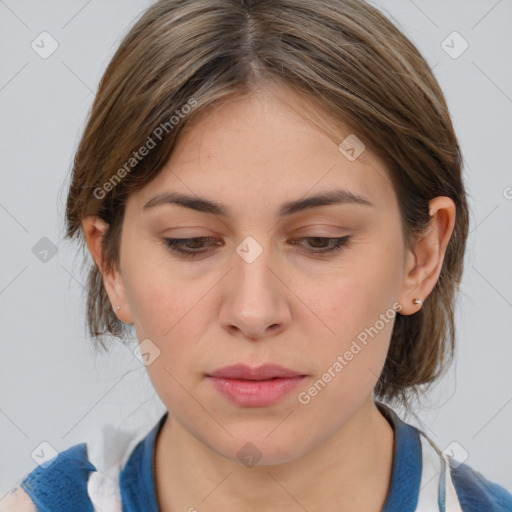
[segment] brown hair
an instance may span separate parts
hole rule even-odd
[[[397,314],[387,359],[375,391],[378,398],[399,400],[406,406],[408,393],[439,378],[453,358],[455,332],[454,321],[455,293],[460,283],[468,226],[468,208],[461,170],[462,157],[443,94],[427,63],[406,36],[375,8],[360,0],[160,0],[144,12],[122,41],[101,79],[74,161],[66,208],[66,239],[81,236],[81,221],[88,216],[98,216],[110,226],[102,242],[106,268],[115,268],[119,260],[119,246],[125,203],[129,194],[153,180],[167,161],[181,133],[191,128],[196,117],[220,102],[247,94],[269,83],[281,84],[307,97],[334,121],[340,120],[385,162],[398,198],[405,241],[410,248],[429,223],[428,201],[437,196],[449,196],[456,204],[456,221],[438,281],[421,310],[411,316]],[[87,318],[90,334],[104,346],[105,335],[123,338],[128,331],[112,310],[98,266],[88,263]]]

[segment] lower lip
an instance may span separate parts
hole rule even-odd
[[[280,378],[256,381],[257,380],[244,380],[214,377],[207,377],[219,392],[239,406],[246,407],[263,407],[272,405],[296,388],[306,377],[302,376],[287,378]]]

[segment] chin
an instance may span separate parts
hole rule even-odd
[[[216,443],[212,440],[203,440],[207,445],[220,456],[233,462],[240,464],[249,468],[256,466],[269,466],[283,464],[290,462],[300,457],[307,449],[301,440],[291,441],[284,431],[281,436],[274,435],[268,436],[268,433],[259,434],[252,436],[246,432],[238,436],[235,432],[230,431],[234,437],[228,439],[224,438],[222,442]],[[275,426],[267,430],[270,433]]]

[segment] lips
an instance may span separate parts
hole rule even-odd
[[[214,377],[227,379],[250,380],[256,381],[273,379],[278,378],[291,378],[304,376],[305,374],[274,364],[265,364],[259,367],[254,368],[243,364],[235,364],[237,365],[227,366],[214,371],[208,374],[209,377]]]
[[[276,404],[306,379],[307,375],[275,364],[267,364],[254,368],[242,364],[238,364],[219,369],[207,375],[207,379],[220,394],[239,407],[268,407]]]

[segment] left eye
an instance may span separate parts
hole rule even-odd
[[[215,242],[211,245],[222,245],[220,242],[211,237],[197,237],[193,238],[186,238],[182,239],[176,238],[165,238],[165,243],[173,252],[187,256],[193,256],[207,252],[206,250],[202,250],[205,242]],[[293,245],[298,245],[300,240],[314,241],[312,245],[308,243],[308,248],[309,252],[319,254],[331,253],[340,250],[347,244],[350,238],[349,236],[335,238],[319,237],[305,237],[289,241]]]
[[[343,237],[334,238],[318,237],[305,237],[298,240],[309,240],[316,241],[313,245],[311,252],[316,253],[330,253],[342,249],[348,242],[350,238],[348,235]],[[316,242],[321,242],[321,246],[316,245]],[[297,241],[294,240],[290,243],[297,244]]]

